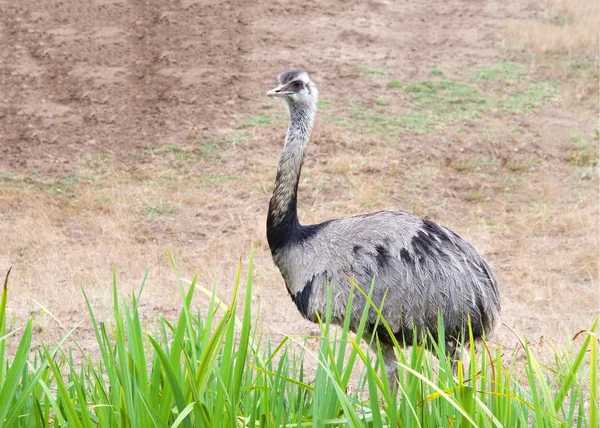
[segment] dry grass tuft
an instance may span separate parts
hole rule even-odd
[[[536,19],[512,21],[508,24],[506,34],[509,46],[531,55],[530,60],[545,78],[562,81],[561,90],[565,107],[583,106],[583,110],[597,110],[597,96],[599,89],[598,55],[599,51],[600,5],[596,0],[543,0],[541,9]]]
[[[513,21],[508,26],[509,39],[520,48],[526,48],[538,53],[560,53],[572,55],[582,55],[596,58],[598,54],[598,42],[600,23],[600,6],[596,0],[543,0],[543,8],[536,20],[532,20],[525,23],[521,21]]]

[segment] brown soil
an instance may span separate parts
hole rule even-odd
[[[61,0],[0,1],[0,172],[19,178],[0,183],[0,269],[13,265],[12,324],[17,324],[29,313],[39,315],[42,332],[61,331],[30,297],[42,304],[69,328],[87,317],[78,286],[83,285],[101,312],[110,307],[109,270],[114,262],[125,286],[136,287],[147,265],[152,266],[144,309],[146,317],[178,308],[178,293],[163,249],[166,244],[173,252],[184,277],[199,269],[201,284],[209,288],[216,278],[220,295],[227,298],[238,257],[246,258],[252,241],[256,246],[257,300],[261,300],[261,318],[270,335],[308,332],[313,327],[299,317],[271,260],[264,238],[264,220],[278,154],[285,129],[282,110],[264,99],[278,72],[291,67],[308,70],[319,85],[322,96],[343,113],[349,100],[373,101],[386,94],[385,82],[392,77],[407,81],[426,78],[433,64],[440,65],[457,79],[467,79],[472,68],[502,60],[523,60],[525,54],[504,49],[503,33],[507,22],[533,20],[539,7],[525,0],[512,2],[460,1],[325,1]],[[307,222],[385,208],[412,210],[448,225],[468,238],[492,260],[502,289],[504,322],[533,338],[549,336],[562,341],[565,333],[587,328],[598,313],[598,171],[584,178],[565,159],[573,132],[590,133],[597,112],[555,105],[517,117],[493,115],[489,118],[507,144],[495,145],[467,126],[461,135],[449,130],[420,135],[405,134],[396,139],[349,132],[320,117],[307,157],[301,189],[301,217]],[[199,156],[194,146],[227,138],[243,119],[262,111],[276,118],[278,125],[252,128],[245,143],[216,148],[217,155]],[[475,174],[465,174],[456,166],[492,152],[501,161],[500,174],[493,185]],[[513,188],[494,193],[511,172],[504,165],[519,165],[535,156],[538,165]],[[178,144],[187,158],[155,151],[169,144]],[[385,68],[386,77],[365,75],[362,69]],[[91,337],[88,323],[80,327],[80,340]],[[502,332],[501,339],[514,344],[507,330]],[[531,203],[542,196],[549,206]],[[519,130],[509,135],[507,125]],[[236,176],[224,184],[217,180]]]
[[[131,152],[163,142],[184,139],[192,126],[202,137],[211,138],[235,124],[235,116],[254,111],[277,72],[291,66],[308,70],[322,85],[322,92],[331,98],[351,91],[360,98],[367,97],[373,88],[366,82],[357,82],[361,75],[354,69],[383,63],[394,75],[415,78],[430,64],[458,65],[465,68],[498,60],[498,36],[508,18],[530,13],[530,7],[516,3],[508,5],[456,1],[432,6],[383,1],[319,2],[299,2],[121,1],[117,0],[40,2],[26,1],[1,3],[2,57],[2,97],[0,107],[1,166],[3,170],[73,170],[93,152],[106,151],[126,163]]]

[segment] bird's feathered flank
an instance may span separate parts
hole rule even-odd
[[[302,226],[290,244],[273,256],[284,277],[289,292],[301,313],[310,320],[316,320],[316,313],[324,313],[327,299],[327,285],[332,285],[334,298],[333,313],[336,322],[343,322],[350,286],[349,275],[367,292],[374,277],[373,301],[379,306],[385,297],[382,313],[400,340],[414,327],[423,334],[428,330],[437,330],[438,313],[442,313],[448,334],[458,334],[470,317],[476,338],[492,330],[499,316],[499,298],[496,285],[486,261],[465,241],[450,230],[431,222],[401,211],[383,211],[330,222],[320,225]],[[356,329],[366,302],[361,293],[356,290],[353,300],[351,325]],[[370,316],[374,323],[376,315],[373,310]],[[303,236],[305,227],[309,233]]]

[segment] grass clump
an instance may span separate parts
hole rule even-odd
[[[598,149],[598,145],[587,139],[579,136],[573,136],[571,140],[571,148],[569,152],[567,160],[575,167],[593,167],[597,165],[599,160]]]
[[[264,113],[253,115],[238,124],[236,128],[241,129],[252,128],[260,126],[267,126],[273,124],[273,119],[271,115]]]
[[[509,170],[516,173],[525,172],[529,170],[530,166],[524,163],[520,162],[509,163],[508,168]]]
[[[272,114],[263,112],[258,114],[252,115],[241,121],[235,126],[235,129],[228,133],[222,138],[209,141],[196,141],[193,152],[198,155],[207,160],[223,159],[223,153],[229,148],[238,144],[244,144],[251,138],[253,129],[272,125],[276,122]]]
[[[517,90],[501,101],[500,106],[507,111],[514,114],[520,114],[532,111],[535,108],[551,105],[561,99],[559,88],[555,84],[548,82],[538,82],[528,85],[523,91]]]
[[[392,136],[397,134],[403,130],[407,130],[415,132],[420,132],[429,127],[435,126],[436,120],[435,115],[430,112],[417,112],[401,116],[397,116],[380,112],[367,107],[363,102],[357,101],[350,104],[351,110],[349,118],[341,117],[334,118],[336,124],[357,133],[365,132]]]
[[[434,76],[443,76],[444,74],[442,70],[436,65],[433,65],[430,70],[429,73]]]
[[[468,193],[466,198],[468,202],[477,203],[482,201],[483,199],[483,195],[478,191],[473,191]]]
[[[381,112],[369,107],[360,101],[351,103],[351,112],[349,118],[336,118],[337,124],[356,132],[367,132],[388,135],[396,135],[403,131],[418,133],[429,132],[441,129],[451,122],[471,119],[477,116],[479,112],[485,109],[486,100],[485,96],[470,84],[443,80],[435,81],[423,81],[404,84],[398,81],[391,81],[387,83],[388,88],[403,88],[405,92],[411,96],[413,109],[402,115],[393,115]],[[385,99],[383,105],[380,98],[377,103],[379,107],[392,105],[392,100]]]
[[[177,209],[177,205],[165,203],[162,199],[156,203],[145,204],[142,206],[142,210],[145,217],[148,222],[152,221],[155,217],[171,214]]]
[[[222,158],[222,154],[227,148],[240,143],[245,143],[251,135],[249,129],[243,128],[231,132],[227,137],[210,141],[198,141],[195,145],[194,152],[199,154],[202,157],[208,160],[213,160]]]
[[[355,69],[362,75],[366,77],[376,76],[380,75],[384,75],[387,73],[387,69],[386,69],[382,67],[356,67]]]
[[[182,147],[178,144],[174,143],[168,143],[170,144],[166,144],[161,147],[153,149],[150,149],[151,153],[158,155],[172,153],[179,153],[183,151]]]
[[[337,124],[345,127],[356,132],[367,132],[392,136],[404,131],[408,131],[416,133],[430,132],[444,127],[449,122],[472,119],[485,108],[486,100],[484,95],[471,85],[465,83],[442,80],[440,81],[424,81],[407,84],[402,86],[405,92],[411,96],[414,109],[402,115],[395,115],[384,113],[369,107],[364,102],[351,102],[351,111],[349,119],[341,118],[336,119]],[[383,106],[392,105],[390,99]],[[401,87],[399,86],[389,86],[392,82],[388,82],[388,87]],[[382,106],[378,101],[377,106]]]
[[[465,348],[472,362],[465,371],[459,362],[458,376],[453,375],[451,362],[445,357],[444,342],[431,344],[436,360],[421,345],[398,354],[398,391],[390,391],[380,353],[373,355],[367,346],[349,334],[350,308],[346,315],[346,324],[340,329],[332,328],[331,289],[326,313],[322,315],[321,331],[316,352],[301,344],[292,344],[288,337],[274,347],[252,325],[253,260],[251,254],[243,301],[241,295],[241,264],[238,268],[231,303],[227,305],[215,296],[216,284],[211,291],[200,287],[194,278],[190,281],[183,280],[171,258],[183,305],[175,320],[157,318],[153,328],[141,322],[139,305],[147,277],[143,279],[139,292],[133,294],[127,304],[119,296],[116,275],[113,270],[113,318],[109,323],[97,319],[84,291],[84,296],[100,356],[98,361],[91,360],[72,337],[73,329],[58,343],[49,347],[41,343],[33,353],[32,320],[22,330],[6,332],[7,279],[4,284],[0,307],[0,425],[15,427],[73,426],[78,427],[186,427],[349,426],[354,427],[409,426],[506,427],[597,427],[597,404],[598,392],[596,320],[589,331],[581,332],[580,347],[556,355],[556,361],[549,366],[540,364],[526,341],[522,341],[525,359],[486,345],[482,356],[477,356],[473,342]],[[359,290],[368,301],[356,336],[362,338],[369,310],[381,313],[371,302],[370,295]],[[191,303],[196,294],[207,295],[207,310],[199,311]],[[316,364],[316,374],[307,377],[304,361],[310,358]],[[16,351],[9,356],[5,345],[9,337],[16,341]],[[77,357],[65,347],[68,342],[74,343],[82,354]],[[391,332],[385,320],[379,318],[380,326]],[[437,328],[444,331],[441,319]]]
[[[438,81],[423,81],[410,84],[405,87],[406,92],[412,95],[413,99],[417,106],[424,108],[429,107],[439,113],[441,117],[456,115],[460,115],[460,112],[468,112],[465,118],[472,117],[472,115],[481,109],[481,106],[486,104],[486,98],[478,89],[467,83],[457,82],[446,80]]]
[[[398,98],[398,92],[387,92],[392,98],[378,99],[371,106],[359,101],[350,102],[351,108],[348,116],[335,118],[336,123],[355,132],[366,132],[394,136],[406,131],[414,133],[426,133],[440,131],[452,124],[456,127],[463,123],[476,120],[485,115],[501,111],[513,114],[526,114],[537,108],[554,104],[562,98],[556,82],[535,80],[526,74],[525,68],[521,64],[505,61],[501,61],[495,64],[476,68],[471,79],[467,82],[446,79],[443,72],[436,65],[430,70],[431,80],[411,81],[389,80],[385,86],[389,89],[402,89],[410,101]],[[388,111],[404,111],[399,114],[384,112],[380,107],[393,107]]]
[[[490,92],[496,100],[495,106],[514,114],[521,114],[530,112],[535,108],[554,104],[561,99],[560,90],[556,82],[548,81],[535,81],[527,75],[525,67],[517,63],[506,61],[501,61],[489,66],[477,68],[473,74],[472,82],[480,81],[488,86]],[[494,88],[494,83],[501,85]]]
[[[508,61],[500,61],[497,63],[492,65],[475,68],[473,75],[473,80],[499,80],[507,84],[513,84],[522,79],[525,73],[524,67],[520,64]]]
[[[203,185],[209,187],[214,187],[220,185],[229,181],[235,178],[230,175],[222,173],[217,174],[213,173],[209,173],[201,176],[201,180]]]
[[[112,163],[114,161],[113,160],[109,154],[101,152],[98,152],[93,154],[89,162],[90,166],[93,168],[102,168]]]
[[[458,172],[470,172],[474,171],[475,167],[473,163],[469,162],[463,162],[465,163],[460,163],[453,166],[454,169]]]
[[[57,177],[53,178],[46,183],[48,193],[53,196],[65,200],[71,200],[75,198],[77,189],[77,185],[79,182],[79,177],[70,175],[72,176],[67,176]]]

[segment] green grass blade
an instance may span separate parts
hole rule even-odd
[[[79,428],[83,428],[81,423],[79,414],[75,408],[74,404],[67,388],[63,380],[60,370],[54,361],[46,347],[43,347],[50,369],[54,375],[54,379],[57,387],[57,396],[60,400],[61,406],[64,409],[69,425]]]
[[[370,361],[367,357],[363,362],[366,363],[367,373],[366,372],[367,378],[369,396],[369,400],[372,412],[373,422],[374,426],[383,426],[383,424],[379,410],[380,407],[378,397],[378,392],[382,382],[378,382],[378,375],[372,366]]]
[[[96,339],[105,367],[111,367],[111,361],[109,357],[109,352],[106,346],[106,342],[104,341],[97,322],[88,297],[85,291],[82,286],[81,290],[83,294],[91,321],[92,321],[92,325]]]
[[[527,362],[526,368],[526,372],[530,387],[533,401],[532,403],[535,414],[535,419],[537,426],[541,427],[545,425],[543,413],[543,405],[541,401],[535,379],[532,359],[527,344],[525,344],[526,348]]]
[[[250,335],[251,324],[252,290],[253,262],[253,256],[254,250],[251,248],[248,267],[248,273],[245,299],[244,306],[244,311],[240,336],[240,341],[236,357],[233,381],[233,392],[232,396],[233,404],[237,405],[238,400],[242,383],[242,377],[246,368],[246,364]]]
[[[28,380],[27,384],[21,389],[20,394],[18,398],[11,407],[10,411],[6,417],[5,423],[10,426],[14,426],[19,412],[23,407],[26,401],[30,399],[30,394],[32,393],[33,389],[37,387],[39,381],[44,373],[48,370],[48,366],[46,361],[43,361],[42,363],[34,373]],[[2,421],[0,418],[0,426]]]
[[[54,392],[50,390],[46,383],[42,380],[40,380],[39,383],[45,395],[45,399],[54,412],[55,424],[52,425],[63,426],[67,426],[67,422],[65,420],[61,408],[56,401]],[[50,412],[46,411],[42,413],[42,417],[47,424],[49,424],[45,426],[49,426],[50,420],[49,413]],[[58,423],[55,422],[58,421]]]
[[[132,426],[127,408],[125,393],[123,388],[119,386],[119,393],[120,401],[119,410],[121,423],[120,426],[128,428]]]
[[[5,339],[7,338],[6,331],[6,310],[8,294],[8,281],[9,277],[12,267],[8,269],[6,274],[2,290],[0,301],[0,387],[1,389],[5,382],[6,371],[5,366]],[[0,423],[2,420],[0,417]]]
[[[346,367],[346,370],[342,378],[343,385],[348,385],[348,383],[352,374],[352,369],[354,366],[357,355],[356,352],[352,352],[349,357]],[[364,333],[370,307],[367,303],[364,308],[358,328],[356,332],[356,337],[362,338]],[[369,301],[372,296],[373,291],[375,282],[374,283],[374,279],[371,284],[370,289],[368,295]],[[361,293],[362,292],[353,279],[350,279],[352,288],[358,288]]]
[[[167,376],[168,381],[174,396],[175,402],[180,413],[186,408],[186,404],[183,392],[174,370],[167,356],[164,352],[161,346],[150,334],[148,337],[151,343],[151,344],[160,360],[163,368]],[[189,420],[185,420],[183,425],[187,428],[191,428],[191,424]]]
[[[576,377],[579,368],[584,359],[586,353],[589,347],[589,344],[592,338],[592,334],[588,334],[584,340],[584,341],[579,352],[570,368],[561,388],[554,399],[554,408],[557,412],[573,383]],[[597,317],[594,322],[590,330],[591,333],[594,333],[600,317]],[[595,334],[594,339],[595,341]]]
[[[28,360],[30,350],[32,334],[32,321],[31,317],[28,321],[11,366],[9,366],[6,375],[6,380],[3,385],[0,385],[1,388],[0,393],[0,424],[4,421],[10,409],[19,385],[19,379],[22,375]]]
[[[198,366],[195,376],[197,385],[200,390],[204,389],[208,381],[209,369],[212,363],[217,356],[217,347],[221,341],[226,328],[232,316],[232,313],[228,311],[221,319],[217,325],[213,333],[210,337],[210,339]]]
[[[117,291],[117,285],[116,270],[113,265],[112,274],[113,300],[113,316],[117,336],[116,341],[117,358],[118,364],[114,366],[117,370],[119,381],[118,385],[123,390],[119,392],[120,396],[119,400],[122,406],[121,409],[124,423],[126,420],[136,427],[138,425],[136,417],[136,409],[134,403],[131,379],[133,378],[133,374],[130,370],[129,357],[127,350],[125,328]],[[113,389],[118,386],[112,385]]]
[[[553,418],[557,418],[556,410],[552,406],[553,401],[551,395],[550,387],[547,382],[545,377],[542,372],[540,366],[535,357],[527,345],[528,362],[532,367],[538,381],[537,383],[540,387],[542,393],[543,401],[543,409],[548,409],[544,412],[548,415],[552,416]],[[534,388],[536,384],[531,384],[531,387]]]
[[[473,387],[465,385],[462,385],[459,389],[460,398],[461,404],[467,414],[474,416],[475,411],[475,391]],[[469,422],[466,418],[461,421],[461,427],[465,428],[469,426]]]
[[[282,377],[289,383],[291,383],[300,387],[308,391],[314,392],[314,387],[307,383],[301,381],[294,378],[288,377]],[[256,366],[252,366],[254,367],[252,368],[258,372],[266,374],[272,377],[276,377],[276,372],[270,371],[264,368]]]
[[[177,428],[184,420],[193,409],[195,404],[193,401],[192,403],[188,404],[175,420],[171,426],[171,428]]]
[[[83,427],[88,428],[92,428],[94,425],[88,408],[87,403],[84,387],[77,376],[73,376],[73,385],[78,402],[80,411],[79,413],[81,422]],[[71,374],[72,372],[73,374],[75,370],[71,362],[70,363]]]
[[[422,374],[418,372],[412,368],[402,363],[398,363],[400,367],[422,381],[422,382],[426,384],[439,394],[439,396],[445,400],[448,404],[459,412],[472,426],[477,427],[477,425],[469,415],[465,411],[460,404],[456,402],[453,398],[435,384],[429,379]]]
[[[598,416],[599,400],[598,391],[599,387],[598,382],[598,359],[597,346],[598,338],[596,334],[592,333],[588,335],[592,337],[590,347],[590,419],[590,428],[598,428]]]
[[[161,420],[160,415],[156,412],[154,408],[150,406],[144,397],[140,393],[138,396],[141,401],[146,409],[150,417],[150,420],[155,428],[168,428],[168,425]],[[139,394],[139,389],[138,392]]]

